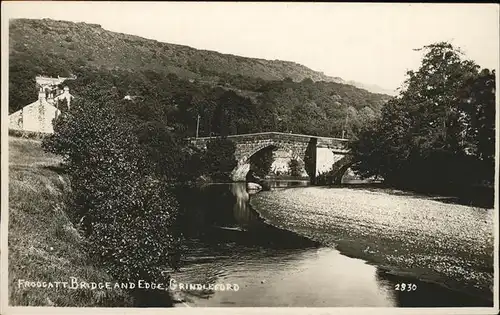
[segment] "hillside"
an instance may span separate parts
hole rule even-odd
[[[62,76],[77,75],[78,79],[67,83],[77,96],[93,84],[100,90],[116,87],[121,96],[131,93],[140,96],[149,103],[162,103],[158,109],[179,132],[193,135],[193,122],[198,114],[203,115],[200,128],[200,135],[207,135],[211,132],[289,131],[328,136],[340,136],[344,127],[353,137],[359,128],[377,117],[382,106],[391,97],[383,94],[375,94],[346,83],[340,78],[329,77],[293,62],[247,58],[160,42],[135,36],[108,31],[95,24],[77,23],[64,21],[19,19],[10,21],[9,44],[9,113],[17,110],[36,99],[34,79],[36,75]],[[229,111],[233,113],[219,119],[221,111]],[[349,118],[345,124],[346,114]]]
[[[215,80],[214,76],[221,73],[226,73],[270,80],[281,80],[288,77],[297,82],[307,78],[317,81],[344,83],[356,86],[370,90],[370,87],[353,81],[346,82],[340,78],[327,76],[320,72],[314,71],[300,64],[288,61],[247,58],[205,50],[198,50],[190,47],[160,42],[131,35],[107,31],[97,24],[76,23],[64,21],[19,19],[12,21],[10,26],[11,54],[33,51],[52,51],[54,56],[62,54],[78,63],[111,69],[152,69],[170,73],[174,73],[183,78],[196,79]],[[378,92],[383,89],[373,87]]]

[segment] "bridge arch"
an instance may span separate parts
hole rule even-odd
[[[286,152],[290,154],[290,158],[298,160],[301,164],[303,169],[305,165],[304,157],[306,148],[306,145],[297,145],[289,142],[277,141],[271,141],[266,143],[253,145],[249,148],[240,152],[239,157],[236,168],[233,170],[232,175],[233,180],[238,181],[243,180],[248,172],[252,168],[252,163],[251,159],[257,154],[263,151],[268,149],[275,150],[281,150],[282,152]],[[273,163],[277,161],[275,160]]]
[[[355,164],[360,162],[356,160],[350,155],[345,155],[345,156],[333,164],[331,170],[327,172],[320,174],[316,176],[316,184],[329,184],[340,185],[343,177],[349,168]]]
[[[235,158],[238,163],[231,175],[234,181],[244,180],[246,174],[250,168],[250,159],[256,154],[261,151],[271,147],[275,147],[291,153],[291,158],[300,160],[304,167],[304,170],[313,181],[316,177],[319,169],[334,175],[338,172],[344,173],[347,168],[342,162],[335,167],[335,174],[330,171],[329,165],[334,166],[339,162],[338,158],[339,156],[349,155],[348,140],[342,139],[276,132],[263,132],[250,134],[230,135],[226,137],[236,144]],[[186,138],[192,145],[201,149],[206,149],[207,142],[211,141],[212,137],[204,137],[200,138]],[[333,153],[333,156],[324,157],[325,149]],[[327,162],[333,157],[332,165]],[[286,159],[287,157],[281,156],[280,158]],[[284,165],[276,162],[275,167],[278,164]]]
[[[248,152],[246,154],[242,154],[237,160],[237,164],[231,175],[233,180],[238,181],[243,180],[248,172],[251,168],[250,160],[254,155],[263,150],[270,148],[278,148],[274,143],[268,143],[263,145],[259,145],[253,148]]]
[[[354,160],[351,158],[348,162],[344,163],[338,170],[334,176],[332,180],[332,183],[336,185],[338,185],[342,184],[342,180],[348,169],[352,167],[354,165],[360,162],[355,160]]]
[[[251,157],[252,157],[256,154],[266,149],[276,149],[281,148],[278,144],[273,142],[274,143],[262,144],[264,145],[259,145],[252,149],[248,154],[244,155],[238,160],[238,164],[243,163],[250,161]]]

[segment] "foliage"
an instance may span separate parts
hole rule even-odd
[[[459,107],[464,113],[461,118],[464,126],[462,142],[467,145],[467,153],[475,157],[479,162],[481,168],[477,169],[479,178],[483,179],[490,183],[494,182],[495,145],[495,70],[491,71],[487,69],[483,69],[477,77],[469,79],[460,96]]]
[[[237,162],[235,158],[235,152],[236,146],[232,141],[224,137],[217,137],[210,140],[207,144],[207,149],[203,159],[205,167],[205,173],[209,175],[214,181],[231,181],[231,173],[237,165]]]
[[[202,152],[195,149],[186,147],[184,141],[168,130],[168,127],[157,121],[147,121],[138,124],[137,137],[141,152],[144,152],[139,161],[139,168],[144,175],[155,174],[165,182],[169,182],[172,184],[191,182],[201,175],[203,169],[201,164]]]
[[[242,88],[252,90],[258,85],[260,80],[282,80],[288,77],[295,82],[300,82],[307,78],[317,81],[342,82],[340,78],[330,77],[301,65],[291,62],[278,60],[267,60],[247,58],[205,50],[199,50],[189,47],[150,40],[136,36],[108,31],[104,29],[99,25],[84,23],[76,23],[65,21],[26,19],[15,19],[10,21],[9,38],[17,52],[49,52],[85,63],[92,67],[105,67],[109,70],[118,68],[130,70],[141,71],[147,69],[160,70],[170,73],[174,73],[184,79],[199,80],[219,85],[232,84],[236,81]]]
[[[47,20],[22,20],[11,20],[9,68],[9,112],[13,112],[36,100],[37,96],[34,79],[35,75],[62,76],[77,75],[77,80],[64,82],[75,96],[86,97],[89,85],[93,85],[94,89],[103,91],[116,87],[117,94],[122,98],[129,94],[134,100],[128,107],[129,112],[146,121],[158,121],[168,126],[176,135],[183,136],[195,136],[199,114],[199,136],[222,135],[267,131],[293,132],[323,136],[341,136],[343,128],[347,130],[349,137],[355,137],[360,128],[378,116],[384,103],[390,98],[386,95],[374,94],[350,85],[339,83],[339,78],[329,78],[300,65],[281,61],[266,61],[227,55],[148,40],[129,35],[109,32],[96,25]],[[345,127],[346,114],[349,121]]]
[[[255,171],[256,175],[260,177],[264,177],[269,174],[274,158],[273,151],[275,150],[274,146],[266,149],[261,150],[252,156],[250,159],[251,168]]]
[[[289,161],[290,175],[293,176],[297,177],[302,175],[302,171],[301,173],[302,168],[302,164],[298,159],[294,158]]]
[[[86,242],[76,225],[72,224],[65,209],[66,197],[70,191],[68,178],[60,167],[61,157],[43,152],[38,140],[9,137],[9,224],[8,229],[9,247],[9,270],[7,279],[9,284],[9,303],[13,306],[100,307],[125,307],[132,306],[132,301],[125,289],[108,290],[105,294],[100,290],[42,290],[36,287],[19,286],[20,279],[34,279],[41,282],[51,282],[74,277],[79,281],[94,282],[110,282],[114,280],[94,263],[95,259],[89,256],[86,247]],[[33,252],[33,244],[37,244],[37,250]]]
[[[225,136],[235,134],[249,133],[256,130],[255,126],[257,122],[255,108],[249,99],[239,96],[234,91],[225,91],[216,100],[217,105],[214,111],[212,124],[214,127],[214,132],[219,135]]]
[[[162,180],[167,176],[175,176],[177,165],[164,163],[179,162],[178,151],[165,130],[159,130],[157,137],[146,141],[140,137],[150,132],[149,125],[137,127],[137,120],[121,111],[124,105],[112,90],[108,93],[96,93],[87,95],[87,99],[79,99],[71,109],[57,118],[54,128],[55,132],[52,136],[44,140],[43,146],[46,150],[62,156],[71,180],[73,206],[76,212],[73,220],[82,222],[90,244],[92,253],[115,279],[126,281],[135,281],[139,279],[158,280],[167,265],[175,266],[176,249],[179,241],[172,227],[175,222],[178,205],[176,200],[170,192],[169,182]],[[169,143],[173,152],[171,156],[159,146]],[[146,161],[152,164],[146,168]],[[168,173],[162,170],[172,168]]]
[[[381,175],[388,182],[396,185],[413,187],[456,185],[473,185],[488,182],[492,185],[492,177],[494,173],[494,71],[485,70],[478,72],[479,66],[472,61],[463,59],[462,53],[447,43],[439,43],[423,47],[426,52],[421,65],[417,71],[408,71],[408,77],[399,96],[389,101],[383,109],[381,118],[372,126],[366,125],[361,133],[358,140],[352,144],[352,153],[360,162],[354,169],[363,176]]]

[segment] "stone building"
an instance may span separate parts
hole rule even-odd
[[[23,131],[47,133],[53,133],[53,119],[57,117],[61,112],[59,106],[61,100],[66,100],[68,108],[69,109],[73,96],[71,95],[67,86],[62,91],[58,86],[66,80],[75,78],[54,78],[37,76],[36,79],[38,90],[38,99],[32,103],[25,106],[21,109],[9,115],[9,129]]]

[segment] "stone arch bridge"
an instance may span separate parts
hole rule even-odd
[[[226,136],[227,138],[234,142],[236,146],[235,157],[238,163],[232,174],[232,180],[239,181],[245,180],[246,174],[250,168],[250,158],[260,151],[270,148],[274,150],[273,154],[275,160],[272,167],[276,170],[286,171],[288,163],[291,159],[297,159],[301,165],[301,171],[303,176],[308,176],[313,182],[319,174],[329,173],[330,181],[334,183],[340,183],[342,176],[353,161],[349,153],[348,144],[349,140],[345,139],[312,136],[308,135],[273,132],[262,132],[264,133],[243,134]],[[208,142],[215,137],[203,137],[199,138],[188,138],[187,140],[193,145],[201,149],[206,149]]]

